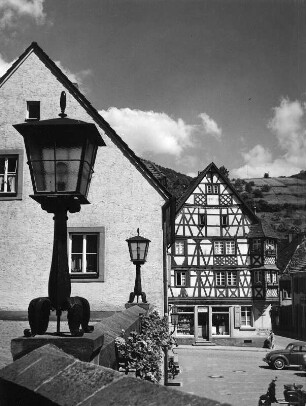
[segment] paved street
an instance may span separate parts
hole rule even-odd
[[[178,355],[178,359],[180,366],[182,372],[178,375],[175,381],[182,382],[182,386],[176,389],[213,399],[222,402],[227,402],[234,406],[257,406],[258,402],[259,396],[265,393],[271,380],[277,376],[276,392],[277,398],[283,398],[283,385],[287,383],[296,383],[303,384],[306,388],[306,373],[295,369],[291,369],[280,371],[276,371],[269,368],[262,360],[267,350],[261,349],[239,349],[232,347],[229,349],[213,349],[217,347],[190,347],[184,346],[174,350]]]

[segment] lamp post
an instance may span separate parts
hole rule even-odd
[[[141,265],[145,263],[148,251],[150,240],[147,239],[139,235],[139,227],[137,230],[138,235],[130,238],[126,240],[128,244],[130,255],[131,260],[136,267],[136,276],[135,281],[134,292],[131,292],[130,294],[128,303],[132,303],[137,295],[137,304],[140,295],[143,303],[147,303],[146,294],[142,292],[141,279],[141,275],[140,271],[141,269]]]
[[[68,322],[70,331],[73,336],[83,335],[83,331],[92,331],[93,327],[88,326],[90,315],[90,306],[86,299],[79,297],[70,297],[71,289],[71,284],[69,272],[67,248],[67,212],[73,213],[81,211],[81,204],[89,204],[87,198],[98,146],[106,145],[94,124],[67,118],[65,113],[66,101],[66,94],[62,91],[60,101],[61,111],[60,118],[40,121],[33,121],[14,125],[13,127],[23,136],[34,193],[31,197],[41,205],[42,209],[54,214],[54,234],[53,251],[48,288],[48,297],[35,298],[30,302],[28,311],[31,330],[26,330],[25,334],[31,336],[45,333],[48,326],[50,311],[56,310],[57,322],[57,334],[60,335],[60,318],[63,310],[68,312]],[[82,330],[78,329],[82,324]]]

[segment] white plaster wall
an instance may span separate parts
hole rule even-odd
[[[136,229],[140,227],[140,233],[151,240],[147,262],[142,268],[142,283],[149,302],[155,304],[162,312],[163,306],[163,286],[162,207],[164,200],[159,194],[102,131],[100,132],[107,146],[99,148],[90,191],[88,198],[92,205],[82,206],[81,213],[69,214],[68,226],[77,226],[92,227],[104,226],[106,231],[105,283],[72,283],[72,295],[79,295],[89,299],[92,309],[97,310],[123,309],[134,286],[135,266],[130,262],[126,239],[136,234]],[[23,200],[19,201],[0,201],[0,228],[2,236],[0,246],[0,310],[26,310],[31,299],[47,295],[47,286],[52,253],[53,235],[53,215],[43,211],[39,205],[27,196],[33,193],[28,167],[24,164]],[[23,138],[11,125],[23,122],[26,116],[26,100],[41,100],[41,120],[57,117],[60,111],[59,100],[61,91],[66,90],[67,96],[67,113],[69,118],[76,118],[90,122],[94,121],[50,72],[33,52],[13,75],[0,87],[0,149],[23,148]]]

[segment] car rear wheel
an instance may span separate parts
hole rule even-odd
[[[286,365],[284,360],[281,358],[276,358],[273,362],[273,367],[278,370],[280,370],[284,369],[285,365]]]

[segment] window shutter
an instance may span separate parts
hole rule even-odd
[[[234,311],[234,317],[235,321],[234,322],[234,326],[235,328],[239,328],[241,325],[241,313],[240,308],[239,306],[235,306]]]

